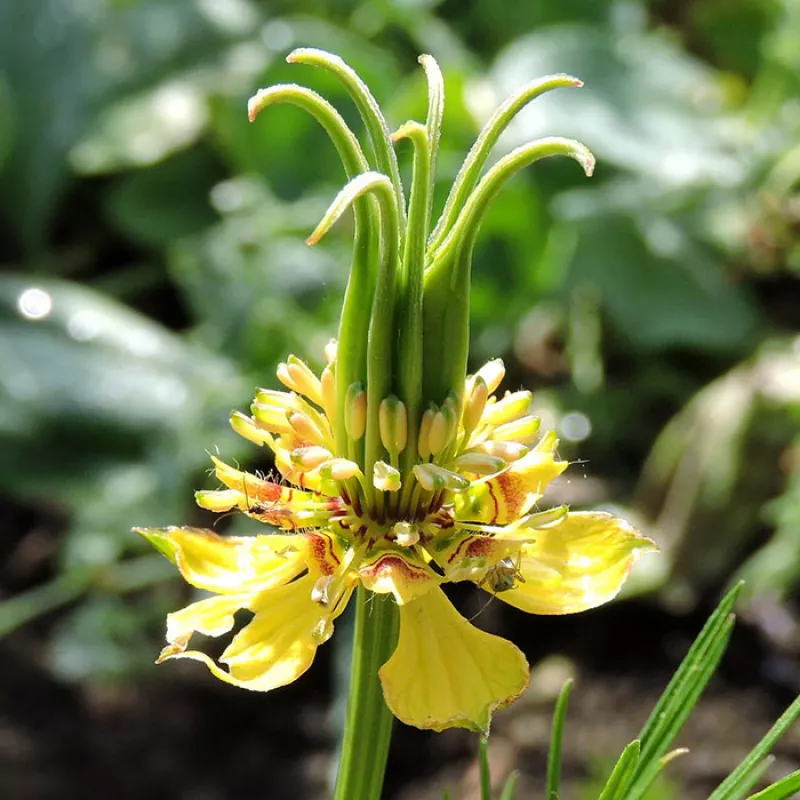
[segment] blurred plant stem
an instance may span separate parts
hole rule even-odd
[[[41,616],[64,606],[94,589],[99,589],[118,594],[146,587],[170,579],[173,573],[168,564],[160,555],[148,555],[128,560],[101,570],[88,570],[63,574],[48,583],[12,597],[0,603],[0,638]]]

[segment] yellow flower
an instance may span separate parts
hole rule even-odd
[[[519,697],[529,681],[525,656],[511,643],[476,628],[459,615],[440,588],[447,583],[468,580],[519,609],[540,614],[576,613],[612,599],[640,554],[654,547],[625,523],[607,514],[541,507],[546,486],[568,466],[557,458],[555,434],[539,432],[539,420],[529,413],[530,392],[520,391],[495,397],[505,373],[501,360],[491,361],[473,376],[466,376],[469,325],[471,253],[483,215],[500,188],[515,172],[542,158],[567,155],[591,174],[595,158],[580,142],[552,136],[517,148],[483,171],[495,142],[521,109],[549,89],[582,85],[567,75],[552,75],[523,87],[490,117],[457,175],[436,226],[431,223],[435,169],[444,104],[444,80],[431,56],[420,57],[429,84],[426,124],[409,121],[392,134],[374,98],[356,73],[337,56],[317,50],[299,49],[287,60],[323,67],[339,79],[357,105],[371,138],[370,160],[338,112],[316,93],[291,83],[261,90],[249,103],[249,118],[278,101],[299,105],[320,122],[335,145],[349,179],[307,242],[316,243],[351,205],[355,214],[353,259],[339,326],[339,343],[326,348],[327,365],[319,376],[295,356],[279,366],[276,376],[288,391],[258,390],[249,416],[235,412],[230,423],[241,436],[272,451],[280,483],[213,461],[223,489],[197,492],[199,506],[217,512],[238,511],[271,527],[270,534],[248,538],[222,538],[209,531],[175,528],[138,530],[175,563],[189,583],[214,594],[168,616],[167,645],[159,659],[200,659],[220,680],[263,692],[294,680],[307,669],[358,586],[358,612],[366,608],[367,591],[392,597],[399,610],[364,628],[366,640],[380,643],[354,653],[354,666],[367,664],[360,689],[368,689],[399,615],[399,640],[379,672],[387,706],[405,723],[440,730],[454,725],[487,732],[492,712]],[[232,632],[240,609],[253,614],[216,661],[189,646],[194,633],[217,637]],[[403,139],[414,148],[411,189],[407,203],[394,148]]]
[[[337,443],[332,423],[336,402],[329,389],[336,366],[334,346],[321,378],[295,357],[279,367],[278,377],[290,391],[258,391],[249,417],[235,412],[230,422],[239,434],[272,450],[281,483],[238,470],[214,458],[216,474],[225,488],[196,493],[198,505],[220,513],[234,509],[279,531],[252,537],[221,537],[209,531],[188,528],[136,529],[175,563],[188,583],[214,594],[168,616],[166,646],[158,661],[185,657],[201,661],[220,679],[248,689],[266,691],[293,681],[311,666],[317,647],[325,642],[359,582],[373,593],[392,593],[400,611],[400,633],[396,650],[380,671],[385,699],[393,714],[408,724],[437,730],[457,726],[487,732],[492,711],[509,704],[525,690],[529,666],[520,650],[502,638],[480,631],[458,613],[441,590],[444,583],[468,580],[513,606],[534,614],[568,614],[594,607],[614,598],[639,555],[655,547],[623,521],[601,512],[571,512],[565,507],[542,510],[540,503],[548,484],[568,466],[556,456],[557,440],[553,433],[538,434],[539,420],[529,414],[530,393],[516,392],[498,400],[494,395],[504,375],[502,361],[491,361],[467,381],[462,395],[423,412],[415,441],[408,441],[409,427],[403,403],[391,396],[380,405],[380,440],[387,460],[376,462],[371,475],[365,475],[356,461],[337,454],[357,452],[365,434],[366,404],[357,387],[346,399],[347,442]],[[253,618],[234,635],[218,662],[189,646],[194,633],[215,637],[231,632],[236,613],[246,608]],[[401,471],[398,457],[412,447],[414,467]]]

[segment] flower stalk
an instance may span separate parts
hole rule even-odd
[[[384,700],[381,684],[378,678],[378,670],[388,659],[396,646],[398,626],[397,607],[389,596],[376,596],[360,586],[356,596],[356,618],[346,721],[333,800],[349,800],[353,798],[380,799],[389,748],[393,718]]]

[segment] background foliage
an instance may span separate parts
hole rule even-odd
[[[562,2],[421,0],[263,0],[38,0],[0,4],[0,452],[3,500],[0,633],[38,624],[37,657],[58,680],[105,681],[150,674],[165,611],[178,606],[182,589],[167,564],[128,532],[133,525],[210,524],[191,504],[192,487],[207,485],[208,448],[252,463],[253,455],[227,428],[228,411],[247,406],[254,385],[271,384],[275,365],[290,350],[318,364],[336,321],[349,260],[346,224],[313,250],[303,243],[344,178],[316,123],[294,108],[275,108],[249,126],[245,101],[259,87],[286,80],[310,84],[336,103],[357,131],[355,113],[332,78],[282,60],[294,45],[317,46],[340,53],[368,82],[393,125],[425,114],[424,80],[414,60],[420,51],[434,54],[445,72],[448,94],[440,167],[442,195],[483,120],[507,94],[535,76],[560,70],[582,77],[587,87],[540,98],[502,141],[501,153],[536,135],[575,136],[592,147],[600,164],[591,182],[563,162],[540,164],[507,187],[482,229],[474,272],[472,353],[476,362],[501,355],[509,367],[508,388],[533,387],[538,408],[561,432],[563,456],[587,460],[558,490],[573,504],[619,502],[666,553],[642,566],[634,591],[655,593],[674,609],[687,609],[737,576],[747,577],[748,612],[782,653],[800,650],[795,616],[800,555],[800,7],[792,0]]]

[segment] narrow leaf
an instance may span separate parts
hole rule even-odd
[[[769,767],[775,760],[773,756],[768,756],[754,766],[747,775],[742,778],[729,796],[729,800],[744,800],[748,797],[750,792],[766,772]]]
[[[558,800],[560,789],[562,755],[563,733],[569,698],[574,683],[571,678],[566,680],[563,685],[555,705],[547,767],[546,787],[545,800]]]
[[[513,800],[519,778],[519,774],[515,769],[509,776],[502,790],[499,800]]]
[[[643,771],[636,776],[635,784],[632,785],[625,797],[625,800],[637,800],[644,795],[666,766],[676,758],[689,752],[688,748],[678,748],[657,759],[653,760]]]
[[[640,758],[629,795],[630,800],[640,798],[664,766],[660,760],[677,736],[715,670],[727,645],[735,621],[731,612],[743,585],[738,584],[726,594],[698,636],[656,705],[638,737],[641,742]]]
[[[633,740],[624,749],[609,777],[598,800],[625,800],[627,790],[631,783],[640,753],[640,744],[639,740]]]
[[[732,773],[728,776],[712,794],[708,800],[730,800],[733,792],[743,779],[767,756],[774,745],[789,728],[800,716],[800,696],[798,696],[768,732]]]
[[[788,798],[795,797],[800,790],[800,770],[797,770],[758,793],[750,796],[749,800],[787,800]]]
[[[642,743],[642,758],[652,759],[651,752],[663,731],[669,724],[669,712],[679,704],[696,680],[697,668],[704,663],[709,653],[719,642],[722,634],[728,623],[728,618],[742,588],[741,582],[727,593],[708,620],[675,673],[642,729],[638,737]],[[660,754],[666,751],[666,746]]]
[[[700,696],[713,675],[727,647],[734,624],[734,616],[730,614],[713,645],[694,667],[690,682],[682,686],[680,691],[672,696],[672,701],[663,713],[663,726],[659,729],[658,736],[652,740],[650,750],[652,754],[647,761],[641,755],[634,783],[626,800],[638,800],[646,791],[667,763],[660,755],[673,743],[697,703]]]

